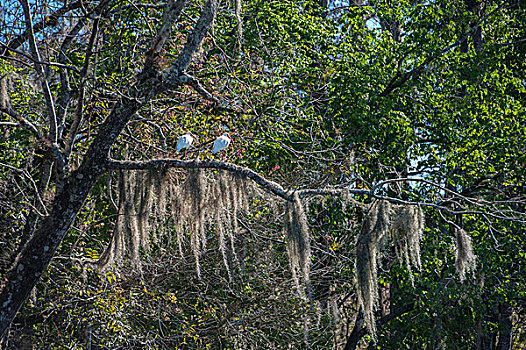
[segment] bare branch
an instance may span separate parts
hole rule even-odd
[[[377,192],[375,191],[387,184],[397,182],[419,182],[424,183],[437,188],[462,199],[474,205],[482,207],[486,204],[490,204],[490,202],[483,200],[476,201],[470,198],[464,196],[457,192],[445,187],[428,180],[420,178],[398,178],[396,179],[390,179],[381,181],[374,186],[371,190],[373,192]]]
[[[110,14],[114,14],[119,13],[125,10],[130,8],[137,9],[143,8],[150,9],[161,9],[167,6],[164,2],[159,4],[138,4],[124,5],[116,8],[110,11]]]
[[[91,34],[85,55],[84,64],[80,74],[81,84],[80,90],[78,96],[78,102],[76,112],[71,126],[68,133],[65,138],[65,157],[68,157],[71,152],[74,139],[78,129],[83,120],[83,112],[86,89],[85,79],[88,72],[91,57],[93,53],[93,49],[98,34],[100,18],[98,16],[94,21]],[[101,8],[106,6],[107,1],[103,1],[95,10],[99,13]]]
[[[48,27],[57,25],[59,18],[68,12],[72,10],[78,9],[81,5],[81,1],[73,1],[71,2],[65,2],[65,5],[50,15],[45,17],[45,19],[35,24],[32,29],[33,33],[37,33],[44,29]],[[26,28],[24,32],[11,40],[2,53],[3,57],[9,55],[8,50],[14,51],[24,43],[30,36],[30,28]]]
[[[35,63],[35,67],[42,80],[42,87],[48,109],[48,111],[50,122],[50,139],[52,143],[57,143],[57,119],[53,100],[50,88],[47,80],[45,76],[45,72],[43,66],[39,63]],[[34,34],[32,19],[28,0],[22,0],[21,2],[24,12],[27,31],[32,54],[35,60],[36,61],[40,62],[41,60]]]
[[[24,127],[20,124],[22,123],[8,122],[0,122],[0,125],[7,126],[20,127]]]
[[[66,116],[67,110],[71,97],[71,93],[70,86],[69,77],[67,73],[64,69],[60,69],[59,71],[61,83],[61,95],[58,106],[59,110],[59,115],[58,117],[60,121],[59,134],[62,134],[63,124]],[[66,63],[66,53],[72,42],[79,32],[83,29],[87,22],[86,17],[82,17],[73,28],[66,36],[61,45],[59,52],[59,61],[62,65]]]
[[[151,46],[146,56],[147,56],[146,60],[148,64],[152,64],[161,52],[165,42],[169,38],[172,31],[173,26],[179,17],[182,10],[186,4],[186,0],[177,0],[168,2],[163,17],[163,21],[161,26],[157,33],[156,37],[152,42]]]
[[[199,19],[196,24],[193,32],[189,36],[185,45],[182,51],[169,69],[164,74],[164,82],[169,85],[176,85],[180,83],[179,79],[182,73],[186,71],[191,61],[193,55],[196,53],[200,46],[202,41],[210,28],[214,19],[219,6],[219,0],[208,0]]]
[[[44,138],[38,130],[35,125],[34,125],[29,121],[25,118],[11,109],[6,107],[0,107],[0,112],[1,112],[18,121],[18,125],[28,130],[39,140],[44,140]]]
[[[184,74],[180,76],[180,80],[184,83],[192,87],[202,96],[206,99],[216,103],[219,104],[220,102],[219,100],[201,86],[200,82],[194,77],[190,76],[186,74]]]
[[[42,213],[35,207],[30,204],[29,205],[42,217],[49,214],[42,198],[38,189],[38,187],[34,180],[27,170],[23,169],[20,169],[7,164],[1,163],[0,162],[0,166],[7,168],[18,173],[20,173],[24,175],[29,181],[35,192],[35,194],[40,205],[44,212],[45,213]],[[30,201],[27,202],[30,203]],[[20,191],[23,192],[25,191]]]
[[[68,65],[60,63],[52,62],[45,62],[34,58],[22,51],[16,49],[10,48],[4,43],[0,42],[0,45],[4,47],[6,51],[11,51],[20,55],[30,60],[31,62],[45,66],[52,66],[67,69],[76,73],[80,73],[80,71],[75,67]],[[7,55],[0,55],[0,58],[13,61],[18,62],[29,67],[31,66],[20,60],[14,58]]]

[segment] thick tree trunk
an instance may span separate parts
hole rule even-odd
[[[169,89],[184,84],[192,85],[199,93],[210,96],[192,77],[188,76],[185,72],[194,54],[199,48],[202,41],[209,29],[219,6],[219,0],[208,0],[192,33],[188,36],[186,44],[174,63],[163,75],[151,64],[146,65],[137,78],[137,83],[131,87],[125,97],[121,98],[101,127],[95,139],[86,153],[82,165],[68,176],[62,189],[59,189],[52,204],[50,214],[44,219],[21,251],[12,269],[7,275],[8,281],[0,296],[0,338],[3,338],[13,319],[48,266],[56,251],[81,208],[88,194],[100,176],[108,170],[110,148],[114,144],[125,125],[140,107],[157,95]],[[168,38],[175,22],[187,2],[184,0],[178,0],[167,3],[162,25],[147,56],[146,62],[154,62],[164,43]]]
[[[362,332],[364,323],[364,320],[363,313],[360,309],[360,311],[355,322],[353,329],[349,337],[348,338],[344,348],[344,350],[354,350],[356,349],[361,338],[363,337],[364,333]]]
[[[69,180],[63,192],[57,196],[54,202],[52,211],[24,247],[18,258],[15,266],[7,275],[8,282],[0,297],[0,335],[4,335],[11,322],[48,266],[58,247],[83,204],[87,194],[100,174],[86,175],[80,172],[75,172]]]
[[[26,244],[19,255],[14,266],[7,276],[8,281],[0,296],[0,337],[3,337],[10,324],[51,261],[58,247],[81,208],[89,192],[99,177],[107,170],[107,157],[111,146],[128,120],[140,106],[138,102],[134,100],[121,101],[120,107],[116,108],[106,121],[103,127],[86,156],[82,166],[70,174],[62,191],[58,193],[53,201],[50,214],[46,217]]]
[[[363,313],[360,311],[354,327],[352,331],[347,340],[344,350],[352,350],[356,349],[359,341],[363,337],[367,334],[367,329],[363,325],[364,322],[363,317]],[[378,320],[376,323],[377,328],[380,329],[384,325],[393,320],[413,310],[415,306],[412,303],[407,305],[397,306],[391,309],[391,312],[387,315]]]
[[[0,338],[4,336],[10,324],[51,261],[58,247],[81,208],[88,194],[98,179],[107,169],[109,150],[130,118],[142,105],[140,96],[148,96],[158,82],[154,73],[153,78],[151,72],[146,71],[141,74],[138,85],[140,89],[130,89],[130,95],[137,98],[125,98],[121,99],[101,128],[96,138],[87,152],[80,168],[72,173],[66,180],[63,188],[55,197],[52,204],[50,213],[42,222],[20,252],[12,269],[8,273],[6,286],[0,295]]]
[[[477,329],[476,346],[476,350],[480,350],[491,349],[491,335],[485,332],[484,328],[483,330],[482,320],[480,319],[477,324]]]
[[[510,350],[512,347],[512,331],[513,321],[512,317],[513,313],[513,309],[511,305],[500,305],[499,309],[499,336],[498,343],[495,349],[502,350]]]

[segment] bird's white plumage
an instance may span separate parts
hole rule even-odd
[[[214,142],[213,146],[212,153],[217,153],[225,149],[230,145],[231,141],[231,139],[227,133],[226,133],[221,136],[217,138]]]
[[[187,133],[182,136],[179,139],[176,146],[177,152],[179,152],[184,149],[186,149],[190,147],[194,140],[194,137],[190,134],[192,133]]]

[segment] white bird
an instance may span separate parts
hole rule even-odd
[[[223,135],[217,138],[214,142],[212,152],[214,154],[219,152],[225,149],[229,146],[231,142],[231,138],[229,137],[228,133],[224,133]]]
[[[194,138],[191,132],[187,132],[187,133],[181,136],[178,141],[177,144],[176,148],[177,152],[180,152],[181,150],[190,148],[194,140]]]

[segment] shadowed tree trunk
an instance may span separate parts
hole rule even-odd
[[[481,350],[490,349],[491,347],[491,335],[485,332],[482,320],[478,320],[477,327],[477,337],[476,341],[477,343],[476,348],[477,350]]]
[[[513,309],[511,305],[507,304],[499,305],[499,336],[498,343],[495,349],[502,350],[508,350],[512,349],[512,334],[513,318],[512,320],[513,313]]]
[[[358,343],[367,333],[367,329],[363,327],[364,323],[363,314],[360,310],[357,320],[353,329],[350,335],[347,340],[344,350],[353,350],[357,348]],[[393,308],[391,312],[387,316],[383,317],[376,322],[376,327],[379,329],[384,325],[393,320],[415,309],[413,304]]]
[[[360,311],[357,317],[352,331],[350,335],[347,340],[344,350],[353,350],[357,348],[358,343],[362,337],[361,335],[360,337],[360,333],[364,328],[364,320],[363,313],[360,309]]]

